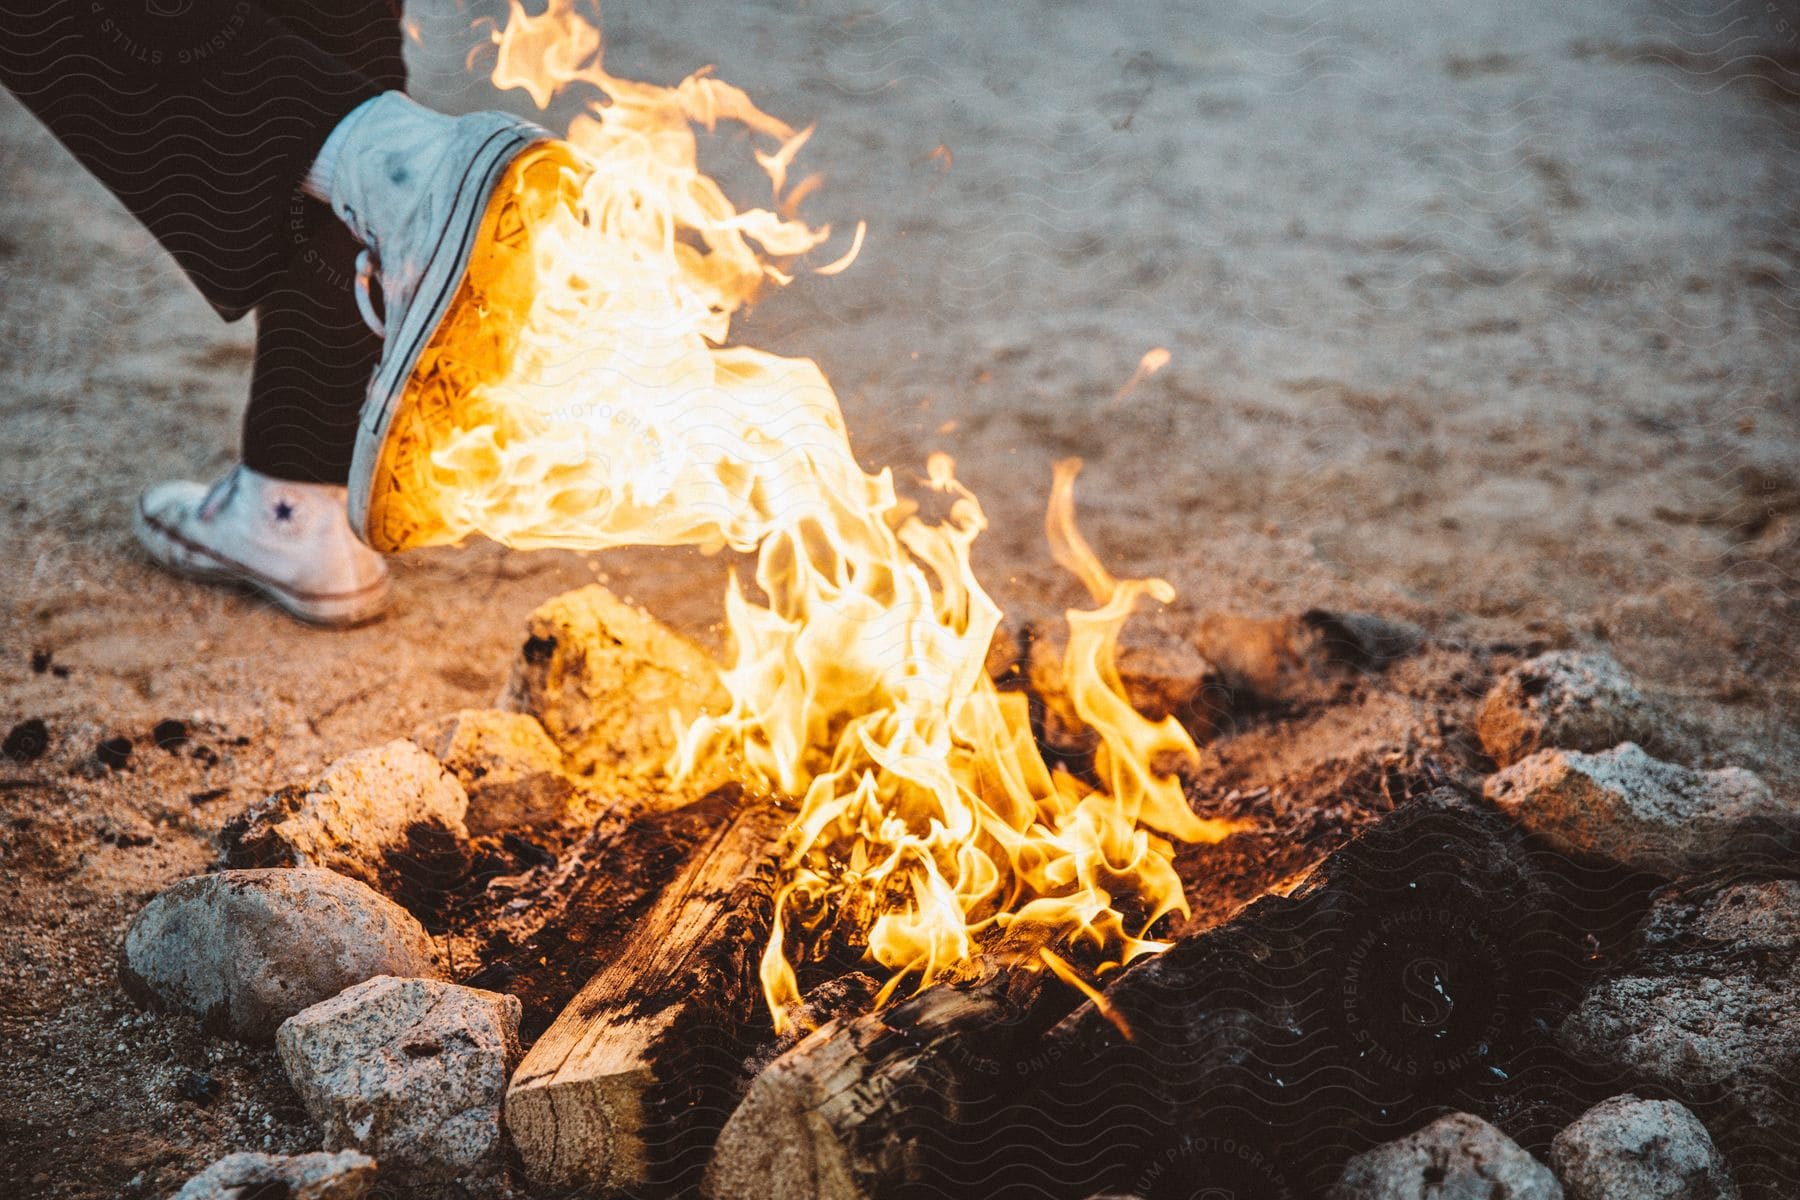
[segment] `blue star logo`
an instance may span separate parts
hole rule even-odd
[[[293,518],[295,511],[294,507],[287,499],[277,500],[274,511],[276,520],[280,522],[287,522]]]

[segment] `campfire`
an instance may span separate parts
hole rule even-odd
[[[1793,843],[1788,814],[1758,781],[1648,759],[1653,715],[1606,663],[1430,637],[1406,624],[1335,610],[1255,616],[1187,611],[1164,580],[1116,578],[1076,527],[1077,460],[1047,481],[1047,554],[1087,596],[1069,611],[1001,611],[970,565],[987,517],[941,454],[912,486],[859,464],[832,389],[817,365],[731,342],[731,318],[768,288],[849,268],[867,234],[812,227],[798,213],[818,181],[795,170],[812,128],[796,130],[705,70],[664,88],[607,73],[598,30],[567,0],[496,29],[493,81],[545,105],[570,90],[584,99],[561,147],[516,165],[487,219],[501,251],[477,266],[415,378],[418,419],[383,470],[372,519],[391,548],[486,538],[518,549],[689,546],[755,557],[723,595],[724,661],[598,585],[548,600],[534,615],[497,708],[457,713],[253,806],[226,830],[223,864],[235,873],[332,871],[393,900],[429,935],[279,1022],[181,991],[155,963],[181,897],[157,899],[126,941],[126,982],[141,995],[279,1042],[284,1067],[337,1150],[425,1120],[396,1099],[345,1101],[339,1026],[428,1002],[368,979],[456,979],[474,1023],[489,1022],[490,1101],[453,1151],[377,1153],[421,1172],[515,1164],[533,1188],[740,1198],[1046,1194],[1349,1196],[1402,1135],[1430,1135],[1516,1174],[1515,1196],[1561,1194],[1532,1156],[1607,1097],[1662,1076],[1601,1050],[1605,982],[1656,947],[1637,933],[1658,882],[1716,870],[1721,859],[1633,801],[1632,770],[1688,804],[1764,874]],[[773,189],[765,206],[741,208],[700,168],[697,130],[744,127]],[[1723,1083],[1689,1100],[1749,1173],[1779,1159],[1780,1121],[1758,1124]],[[449,1053],[405,1023],[391,1071]],[[1653,901],[1706,908],[1717,888],[1690,881]],[[1156,350],[1114,400],[1169,360]]]
[[[433,345],[419,381],[433,424],[397,439],[414,447],[377,503],[399,546],[483,536],[511,546],[697,545],[756,554],[755,596],[734,580],[723,601],[732,659],[720,677],[730,704],[683,721],[669,774],[678,785],[720,757],[743,785],[789,798],[797,810],[780,840],[770,936],[759,973],[777,1033],[802,1001],[795,969],[833,939],[861,948],[884,977],[876,1003],[966,973],[995,939],[1038,943],[1026,958],[1091,992],[1090,976],[1164,947],[1147,933],[1166,913],[1187,911],[1169,840],[1219,842],[1238,826],[1194,815],[1176,773],[1199,752],[1177,720],[1149,721],[1130,705],[1113,659],[1120,628],[1143,599],[1172,600],[1164,581],[1114,579],[1074,526],[1074,462],[1059,468],[1048,524],[1052,553],[1090,592],[1095,608],[1071,613],[1056,715],[1095,740],[1088,772],[1052,768],[1034,740],[1026,696],[1000,692],[984,669],[1002,614],[973,573],[969,552],[987,520],[943,454],[930,459],[924,485],[947,505],[942,520],[925,520],[886,470],[871,476],[856,462],[835,396],[816,364],[729,343],[730,316],[831,236],[771,209],[738,210],[700,169],[694,128],[735,120],[774,145],[755,156],[773,183],[773,205],[790,213],[804,182],[785,192],[789,169],[809,136],[760,111],[742,91],[701,72],[670,89],[619,79],[602,67],[599,30],[565,1],[532,18],[516,5],[498,40],[497,85],[527,90],[540,107],[569,87],[593,96],[567,130],[574,154],[541,156],[515,168],[491,216],[508,257],[474,276]],[[1089,962],[1077,969],[1051,943],[1083,947]],[[851,248],[820,272],[847,267],[863,237],[860,225]]]

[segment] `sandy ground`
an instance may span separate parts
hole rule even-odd
[[[930,450],[949,450],[994,519],[979,564],[1002,602],[1063,602],[1040,532],[1051,461],[1075,453],[1088,461],[1079,496],[1088,537],[1119,571],[1165,574],[1194,608],[1273,614],[1320,603],[1382,611],[1449,637],[1608,647],[1692,729],[1700,762],[1749,765],[1786,790],[1800,785],[1795,627],[1800,536],[1800,10],[1752,0],[1726,7],[1632,0],[1287,5],[1155,0],[1118,5],[741,1],[674,6],[615,1],[606,12],[613,70],[667,82],[707,62],[794,123],[820,122],[807,159],[829,178],[810,215],[870,229],[863,258],[841,277],[804,279],[739,322],[740,339],[819,359],[839,389],[861,458],[913,478]],[[0,101],[0,397],[6,453],[0,459],[0,723],[43,717],[53,740],[42,760],[0,765],[0,1193],[36,1197],[157,1196],[229,1148],[308,1148],[312,1135],[266,1054],[206,1040],[181,1019],[142,1016],[118,993],[112,962],[122,929],[147,896],[209,862],[218,825],[254,797],[447,709],[490,701],[535,603],[596,576],[702,637],[714,637],[725,562],[684,553],[519,554],[481,545],[397,562],[400,603],[382,623],[342,635],[303,629],[251,598],[165,578],[133,550],[126,517],[140,487],[171,475],[211,476],[229,462],[248,365],[249,330],[221,325],[140,228],[10,101]],[[470,11],[411,5],[422,35],[416,92],[453,109],[494,103],[462,70]],[[195,723],[196,742],[174,754],[153,747],[150,729],[168,716]],[[1149,348],[1166,347],[1172,364],[1119,401],[1113,398]],[[97,767],[95,743],[120,734],[137,747],[127,770]]]

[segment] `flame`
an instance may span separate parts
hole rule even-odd
[[[855,460],[836,398],[816,364],[727,343],[731,315],[831,235],[792,218],[780,195],[806,138],[703,69],[670,89],[616,78],[602,69],[600,28],[563,0],[532,17],[513,0],[492,77],[497,86],[524,89],[541,108],[570,86],[589,95],[566,132],[573,152],[552,186],[537,175],[529,249],[530,287],[492,295],[480,316],[517,336],[457,339],[442,351],[470,383],[433,433],[427,479],[445,542],[478,533],[513,546],[598,549],[631,544],[722,546],[756,554],[755,594],[733,577],[724,600],[733,658],[722,675],[733,705],[685,729],[672,771],[690,772],[705,756],[727,752],[748,775],[799,800],[781,849],[774,930],[761,967],[777,1028],[800,997],[794,965],[825,932],[850,939],[890,973],[882,997],[964,971],[992,933],[1026,923],[1117,964],[1162,946],[1145,933],[1163,914],[1187,911],[1170,839],[1218,841],[1235,826],[1194,816],[1167,764],[1198,752],[1175,721],[1151,722],[1129,706],[1113,660],[1119,629],[1141,597],[1172,598],[1166,582],[1112,578],[1074,528],[1074,462],[1058,465],[1047,526],[1054,554],[1091,592],[1096,608],[1072,612],[1065,672],[1068,704],[1098,734],[1093,783],[1047,763],[1033,739],[1026,696],[997,691],[983,665],[1002,614],[972,572],[970,549],[988,522],[946,455],[931,456],[923,485],[943,497],[948,516],[931,524],[897,493],[891,471],[867,474]],[[781,211],[738,209],[698,167],[695,131],[729,119],[775,144],[757,155]],[[818,273],[841,271],[863,243],[861,224],[849,250]]]
[[[1133,374],[1115,394],[1110,402],[1109,407],[1117,406],[1133,392],[1143,382],[1169,364],[1172,358],[1171,353],[1164,347],[1154,347],[1143,355]]]

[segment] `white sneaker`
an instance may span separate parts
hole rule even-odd
[[[492,111],[453,118],[426,109],[396,91],[379,96],[348,131],[333,171],[330,205],[366,246],[378,269],[385,316],[376,320],[366,297],[369,262],[359,263],[359,301],[386,344],[362,413],[349,484],[349,522],[363,540],[378,550],[392,551],[450,540],[431,503],[428,456],[434,437],[448,430],[473,381],[471,363],[503,363],[517,331],[495,313],[524,313],[519,304],[490,302],[529,284],[529,244],[533,223],[560,196],[573,196],[580,169],[572,148],[533,123]]]
[[[346,488],[339,486],[276,480],[239,464],[210,487],[191,481],[169,481],[145,489],[134,512],[133,533],[155,561],[174,572],[198,578],[248,583],[299,619],[323,625],[349,625],[372,618],[385,607],[389,593],[388,571],[381,555],[358,542],[346,518]]]

